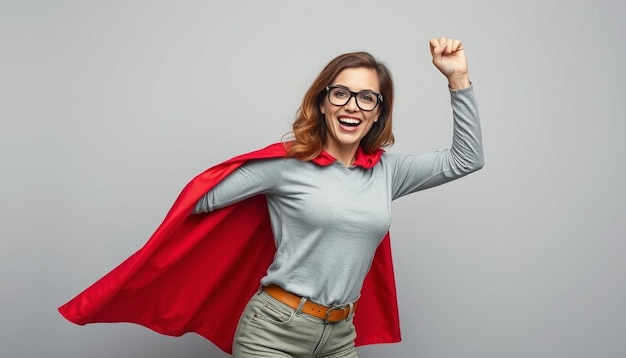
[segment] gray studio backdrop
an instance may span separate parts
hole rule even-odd
[[[0,357],[226,357],[210,343],[194,333],[178,338],[162,336],[134,324],[102,324],[79,327],[64,320],[55,310],[142,246],[159,224],[182,187],[200,171],[227,158],[279,140],[286,133],[305,90],[326,61],[343,52],[366,49],[387,63],[395,76],[397,95],[395,130],[397,142],[389,151],[422,153],[450,146],[451,114],[445,79],[431,66],[427,40],[442,35],[464,40],[483,122],[486,157],[485,169],[459,181],[396,201],[392,234],[403,334],[403,343],[359,348],[360,357],[626,357],[626,190],[623,99],[625,51],[622,1],[403,1],[0,1],[0,228]]]

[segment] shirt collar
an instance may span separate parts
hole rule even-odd
[[[361,146],[359,146],[356,153],[356,158],[353,164],[353,166],[361,167],[365,169],[369,169],[375,166],[379,161],[384,151],[380,148],[372,153],[366,153],[362,150]],[[323,166],[327,166],[338,160],[325,151],[322,151],[317,157],[311,160],[316,164]]]

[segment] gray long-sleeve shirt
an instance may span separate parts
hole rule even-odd
[[[358,298],[365,277],[370,267],[375,251],[391,224],[391,202],[401,196],[451,181],[481,168],[484,162],[478,110],[472,87],[451,92],[454,125],[452,147],[448,149],[423,155],[412,155],[384,153],[378,163],[370,170],[359,166],[346,167],[338,161],[326,166],[291,158],[257,160],[245,163],[199,200],[194,212],[205,212],[217,209],[259,194],[266,195],[277,252],[261,284],[277,284],[289,291],[328,306],[341,305]]]

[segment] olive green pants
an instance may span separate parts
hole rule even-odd
[[[315,357],[334,358],[352,358],[357,357],[354,341],[356,337],[352,314],[345,320],[334,323],[329,323],[322,319],[305,314],[282,303],[263,291],[254,295],[249,302],[240,319],[235,335],[233,345],[233,356],[237,358],[260,357],[294,357],[311,358]]]

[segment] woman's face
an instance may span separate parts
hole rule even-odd
[[[356,150],[361,140],[369,131],[374,123],[378,120],[380,104],[372,111],[364,111],[357,105],[355,96],[351,97],[345,105],[334,105],[329,100],[328,92],[320,108],[320,109],[325,118],[326,128],[327,126],[326,150],[328,153],[335,156],[333,153],[343,153],[346,151]],[[378,76],[375,70],[366,68],[349,68],[342,71],[332,82],[330,86],[340,86],[352,92],[372,91],[380,94]],[[344,98],[351,95],[347,90],[338,94]],[[361,101],[369,100],[374,97],[364,97]],[[337,99],[333,101],[337,104]],[[365,107],[362,103],[361,107]]]

